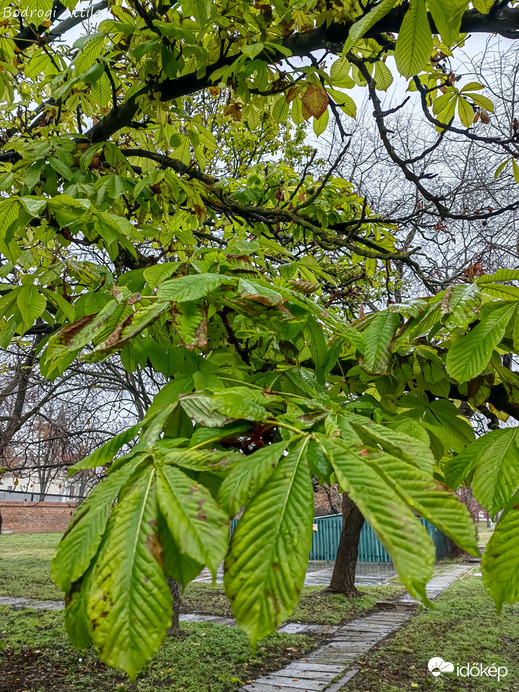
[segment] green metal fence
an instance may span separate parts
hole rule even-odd
[[[342,526],[342,515],[331,515],[327,516],[314,518],[314,528],[311,551],[309,556],[310,560],[334,561],[337,553]],[[369,525],[366,521],[360,535],[358,560],[362,562],[391,562],[391,558]],[[446,536],[438,529],[425,520],[419,519],[426,528],[436,547],[436,560],[447,556]],[[231,536],[233,532],[238,520],[232,520],[231,525]]]
[[[323,517],[314,518],[314,528],[312,544],[310,555],[310,560],[319,560],[334,561],[337,553],[342,526],[342,515],[331,515]],[[358,560],[362,562],[391,562],[391,558],[369,524],[365,522],[360,534]],[[426,528],[436,547],[436,560],[447,556],[447,546],[444,534],[438,529],[425,520],[419,519]]]

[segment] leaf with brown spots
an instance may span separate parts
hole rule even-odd
[[[157,516],[156,477],[154,466],[148,466],[138,477],[134,477],[129,487],[119,499],[108,525],[107,534],[94,566],[92,585],[88,598],[87,613],[92,626],[92,638],[102,660],[109,665],[124,669],[133,680],[141,667],[156,653],[164,638],[171,621],[172,599],[160,561],[160,540],[157,534],[159,528],[152,522]]]
[[[158,485],[157,485],[159,506],[168,528],[180,552],[195,561],[208,567],[215,577],[217,568],[222,561],[228,548],[229,520],[227,513],[217,504],[205,487],[190,478],[177,467],[166,465],[160,465],[157,470]]]

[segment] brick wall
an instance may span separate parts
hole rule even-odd
[[[2,531],[11,530],[15,533],[33,533],[62,532],[66,529],[77,506],[76,503],[30,502],[15,502],[5,501],[0,503],[0,512],[2,516]]]

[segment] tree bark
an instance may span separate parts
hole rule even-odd
[[[360,511],[348,495],[344,493],[342,497],[342,510],[343,522],[339,545],[329,591],[343,594],[351,599],[362,596],[355,587],[355,576],[358,552],[360,533],[365,520]]]
[[[167,632],[167,636],[178,636],[180,633],[179,619],[181,599],[181,585],[168,576],[167,581],[173,600],[173,605],[172,622]]]

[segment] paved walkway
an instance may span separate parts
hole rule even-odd
[[[397,575],[396,571],[392,563],[382,563],[358,562],[356,570],[355,584],[359,586],[378,585],[386,582]],[[310,561],[308,566],[304,583],[306,585],[318,585],[327,586],[330,584],[335,562],[326,561]],[[212,583],[212,577],[208,569],[204,569],[194,581]],[[223,565],[217,569],[216,583],[223,583]]]

